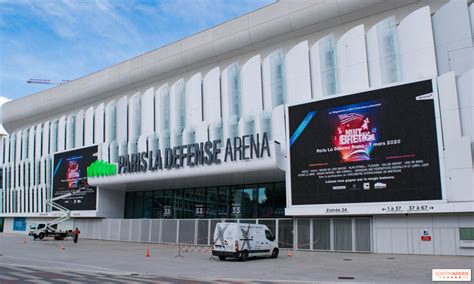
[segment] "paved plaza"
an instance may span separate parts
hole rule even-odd
[[[69,240],[63,241],[46,240],[38,241],[18,235],[0,234],[0,283],[82,283],[86,282],[117,283],[201,283],[228,282],[232,283],[249,282],[259,283],[274,282],[364,282],[431,283],[431,269],[436,268],[467,268],[474,269],[474,258],[470,257],[374,254],[294,251],[291,257],[287,256],[287,252],[282,250],[278,259],[259,258],[243,262],[236,260],[221,261],[211,257],[209,247],[181,247],[181,252],[176,245],[151,244],[89,240],[82,239],[76,244]],[[151,256],[146,257],[147,247]]]

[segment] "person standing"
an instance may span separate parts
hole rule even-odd
[[[80,230],[76,227],[75,231],[73,232],[74,234],[74,243],[77,243],[78,242],[78,238],[80,233]]]

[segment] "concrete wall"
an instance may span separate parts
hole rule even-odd
[[[461,255],[474,256],[474,248],[462,248],[459,235],[459,228],[474,227],[474,214],[470,213],[464,214],[440,214],[406,215],[385,216],[381,215],[373,217],[373,251],[377,253],[421,254],[444,255]],[[431,236],[431,241],[422,241],[421,238],[423,231],[428,231],[428,235]]]

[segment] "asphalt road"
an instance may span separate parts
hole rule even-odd
[[[0,283],[158,283],[230,283],[253,282],[257,283],[280,282],[359,282],[382,283],[388,282],[403,283],[431,283],[432,268],[474,269],[474,257],[400,255],[321,252],[296,252],[289,258],[283,250],[278,259],[252,259],[246,262],[234,260],[221,261],[210,257],[209,248],[183,247],[179,253],[177,246],[91,240],[80,239],[76,245],[72,241],[34,240],[22,236],[6,234],[0,234]],[[147,246],[150,251],[150,257],[146,257]]]

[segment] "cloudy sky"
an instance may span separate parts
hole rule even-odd
[[[272,0],[0,0],[0,95],[13,99],[22,97],[52,87],[48,85],[27,84],[26,80],[34,78],[47,79],[56,82],[75,79],[144,53],[257,9],[274,1]]]

